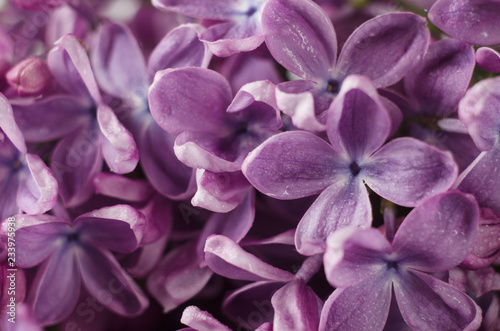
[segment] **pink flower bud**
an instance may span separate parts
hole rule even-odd
[[[14,88],[19,95],[26,96],[39,95],[47,87],[50,82],[52,76],[45,61],[39,58],[27,58],[16,65],[7,72],[6,77],[7,81],[12,88]]]

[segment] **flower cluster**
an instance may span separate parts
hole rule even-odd
[[[500,171],[500,2],[496,0],[314,0],[49,0],[9,0],[0,4],[0,331],[77,330],[247,330],[272,331],[385,330],[500,330]]]

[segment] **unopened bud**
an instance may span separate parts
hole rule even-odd
[[[49,84],[52,76],[46,62],[39,58],[29,58],[20,62],[12,68],[6,73],[6,79],[10,86],[15,89],[18,94],[22,96],[31,96],[40,94]]]

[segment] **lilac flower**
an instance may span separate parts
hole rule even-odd
[[[148,300],[137,285],[120,266],[110,251],[125,253],[133,252],[141,242],[145,225],[145,219],[141,213],[125,204],[100,209],[77,217],[72,223],[57,216],[45,215],[16,215],[16,265],[22,268],[30,268],[40,264],[35,280],[30,291],[30,299],[36,319],[44,325],[60,322],[73,311],[79,296],[82,281],[88,292],[102,304],[118,314],[132,316],[140,314],[148,305]]]
[[[52,77],[46,62],[42,59],[38,58],[29,58],[20,62],[6,73],[6,78],[10,86],[14,88],[19,95],[24,96],[38,95],[48,87]]]
[[[173,147],[175,136],[165,132],[154,122],[149,109],[147,92],[156,72],[162,69],[188,66],[203,67],[208,65],[211,55],[197,37],[202,27],[195,25],[184,25],[173,30],[163,38],[151,54],[147,67],[140,48],[137,42],[129,30],[123,26],[116,24],[106,24],[101,27],[97,36],[97,43],[92,56],[92,63],[95,69],[97,82],[106,93],[123,101],[123,107],[117,111],[126,126],[133,133],[138,145],[142,168],[153,187],[162,194],[172,199],[184,199],[192,196],[194,189],[194,171],[177,160],[174,154]],[[123,52],[128,54],[127,58],[122,56]]]
[[[321,8],[312,2],[297,0],[290,1],[270,0],[264,7],[262,22],[266,44],[276,61],[293,73],[303,79],[279,84],[277,91],[277,99],[279,108],[292,118],[294,124],[300,128],[317,131],[325,131],[326,111],[348,75],[355,74],[368,76],[376,88],[388,86],[397,82],[423,58],[429,42],[429,33],[422,18],[410,13],[392,13],[374,18],[360,26],[345,43],[337,61],[337,40],[332,24]]]
[[[52,73],[58,81],[70,94],[47,97],[26,106],[16,105],[14,114],[17,122],[28,141],[39,142],[48,141],[58,138],[63,138],[56,147],[52,155],[51,167],[58,181],[61,196],[66,206],[76,206],[89,198],[92,193],[92,179],[101,169],[104,158],[111,171],[118,173],[128,173],[136,167],[138,160],[137,148],[132,136],[123,126],[110,108],[104,103],[94,78],[86,52],[80,41],[71,35],[66,35],[58,41],[57,46],[48,54],[48,62]]]
[[[197,0],[154,0],[153,5],[159,9],[172,11],[194,17],[213,20],[222,22],[212,25],[203,32],[200,37],[202,41],[206,42],[214,54],[221,57],[226,57],[236,53],[254,50],[264,41],[261,28],[261,11],[264,0],[218,0],[209,2]]]
[[[279,132],[282,122],[274,102],[274,85],[266,81],[250,83],[241,88],[233,99],[231,89],[226,79],[218,73],[207,69],[189,68],[165,70],[158,73],[149,93],[150,106],[152,114],[159,126],[168,132],[177,135],[174,148],[175,153],[181,162],[193,168],[206,169],[197,182],[209,186],[216,187],[221,192],[215,195],[213,189],[205,188],[213,194],[199,194],[195,202],[205,208],[219,212],[226,212],[236,207],[244,198],[250,187],[240,172],[243,160],[249,152],[270,136]],[[224,173],[220,177],[213,173]]]
[[[478,208],[473,197],[457,191],[452,191],[428,198],[412,210],[400,227],[391,243],[375,229],[356,230],[352,228],[337,232],[328,238],[328,248],[324,256],[325,271],[328,281],[337,288],[326,301],[321,316],[320,329],[337,330],[382,330],[387,319],[392,295],[396,300],[400,311],[406,323],[414,330],[430,330],[445,329],[476,330],[481,322],[481,311],[471,298],[462,292],[427,273],[445,271],[459,264],[470,252],[477,237]]]
[[[444,152],[411,138],[401,138],[395,139],[383,146],[391,131],[391,119],[385,106],[381,102],[375,89],[367,78],[352,75],[346,79],[338,96],[328,111],[327,134],[332,145],[309,133],[297,131],[283,133],[270,138],[249,154],[243,165],[243,172],[252,185],[265,194],[280,199],[294,199],[321,193],[302,218],[297,228],[296,245],[300,254],[309,255],[320,253],[324,250],[327,236],[337,229],[347,226],[369,227],[371,223],[371,206],[365,184],[381,196],[400,205],[413,206],[427,197],[446,190],[450,187],[457,175],[457,167],[449,152]]]
[[[47,1],[33,0],[13,0],[13,4],[14,3],[22,9],[26,10],[39,11],[45,11],[50,10],[54,8],[56,8],[68,2],[70,0],[51,0]]]
[[[181,330],[188,331],[194,330],[199,331],[230,331],[231,329],[224,325],[213,317],[212,315],[205,311],[200,310],[197,306],[189,306],[184,310],[181,318],[181,322],[186,325],[190,326],[190,328],[183,329]]]
[[[500,44],[500,36],[498,33],[498,27],[500,24],[500,17],[497,12],[500,12],[500,3],[496,0],[484,0],[480,1],[462,0],[438,0],[431,8],[428,15],[430,21],[444,32],[457,39],[462,40],[471,44],[486,46]]]

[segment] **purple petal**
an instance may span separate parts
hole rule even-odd
[[[190,243],[179,247],[169,252],[151,275],[147,278],[147,287],[152,296],[162,305],[164,312],[168,312],[176,308],[197,294],[205,287],[213,273],[208,267],[200,268],[196,253],[196,246],[194,241]]]
[[[498,92],[500,88],[500,77],[487,79],[481,81],[468,90],[459,105],[459,118],[467,127],[469,133],[477,146],[481,150],[488,150],[492,148],[498,139],[499,133],[498,128],[500,124],[500,95]]]
[[[75,255],[78,251],[73,247],[65,245],[56,250],[52,256],[39,270],[33,285],[33,293],[37,293],[33,303],[33,311],[37,321],[43,325],[48,325],[58,323],[68,316],[74,309],[77,303],[81,287],[81,279],[79,267],[75,262]]]
[[[250,229],[253,223],[255,215],[255,196],[253,192],[248,192],[241,204],[228,213],[214,213],[208,220],[204,227],[202,232],[199,237],[197,247],[198,257],[200,261],[204,261],[204,250],[206,239],[213,234],[219,234],[227,237],[238,243],[244,238]]]
[[[300,254],[309,256],[323,252],[326,248],[326,240],[329,235],[340,228],[351,227],[367,228],[372,224],[371,207],[367,191],[361,180],[348,178],[340,180],[324,190],[303,216],[297,227],[295,241],[297,249]]]
[[[210,314],[208,312],[200,310],[197,306],[189,306],[184,309],[180,322],[184,324],[189,326],[195,330],[202,331],[231,331],[229,328],[221,323]]]
[[[194,24],[182,25],[174,29],[165,36],[158,44],[152,52],[149,58],[148,69],[150,81],[153,81],[155,73],[161,70],[169,68],[194,67],[199,67],[206,68],[211,58],[211,54],[206,45],[199,40],[199,34],[203,30],[202,26]]]
[[[91,245],[85,245],[82,252],[78,255],[77,261],[81,272],[83,282],[89,293],[93,296],[103,305],[114,312],[126,316],[135,316],[140,314],[147,308],[149,301],[140,288],[134,281],[121,267],[112,254],[107,251],[102,250]]]
[[[242,171],[252,185],[265,194],[280,199],[294,199],[317,194],[336,181],[348,174],[348,163],[338,155],[329,144],[312,134],[307,132],[296,131],[277,134],[267,140],[249,154],[242,166]]]
[[[16,123],[13,112],[12,107],[8,101],[2,93],[0,93],[0,128],[3,132],[16,147],[20,151],[24,154],[27,152],[25,141],[23,134]]]
[[[216,20],[225,20],[240,12],[238,9],[238,1],[232,0],[214,0],[209,3],[203,0],[153,0],[152,3],[155,7],[163,10],[172,11],[183,14],[183,15]],[[241,13],[244,14],[243,8],[241,8]]]
[[[369,277],[387,268],[384,258],[392,252],[391,246],[387,239],[383,236],[379,230],[372,228],[361,230],[354,228],[344,228],[338,230],[328,237],[327,242],[328,246],[324,256],[324,266],[327,279],[332,286],[337,287],[345,287],[357,284]]]
[[[46,45],[52,45],[65,34],[72,33],[81,39],[85,37],[91,28],[91,24],[86,18],[81,15],[71,6],[62,6],[52,11],[52,12],[45,28],[45,39]]]
[[[210,268],[215,272],[225,277],[233,279],[238,279],[256,281],[266,280],[281,281],[285,282],[293,279],[294,275],[286,271],[274,267],[264,262],[256,256],[245,251],[230,238],[220,235],[213,235],[207,238],[205,246],[205,260]]]
[[[445,39],[431,44],[422,62],[413,70],[406,75],[404,81],[406,92],[413,102],[419,106],[419,113],[423,115],[440,116],[449,116],[454,112],[468,87],[474,69],[475,63],[474,52],[471,46],[467,44],[454,39]]]
[[[242,203],[245,198],[249,196],[252,186],[243,175],[241,172],[225,172],[217,173],[206,171],[202,169],[198,169],[197,174],[197,191],[191,201],[193,206],[202,208],[219,213],[228,213]]]
[[[339,94],[328,111],[327,128],[327,132],[329,139],[337,153],[343,155],[348,154],[350,159],[356,162],[371,154],[383,144],[389,135],[391,128],[391,119],[388,112],[381,101],[376,90],[371,83],[366,77],[352,75],[345,79]]]
[[[208,28],[200,34],[200,38],[209,48],[213,54],[219,57],[225,57],[242,52],[252,51],[259,47],[264,41],[264,37],[262,34],[260,27],[260,22],[255,19],[251,18],[249,19],[242,19],[241,21],[229,22],[215,25]]]
[[[20,184],[18,192],[18,204],[27,214],[41,214],[51,209],[56,204],[58,196],[58,186],[57,181],[50,170],[40,158],[39,156],[32,154],[26,154],[26,161],[28,169],[25,172],[25,178]]]
[[[278,108],[293,119],[292,121],[295,126],[304,130],[321,132],[325,130],[326,116],[326,111],[332,102],[334,95],[321,89],[321,85],[304,80],[295,80],[293,81],[285,82],[278,84],[276,91],[276,97]]]
[[[48,56],[48,63],[54,76],[58,79],[62,86],[75,94],[89,93],[93,100],[97,103],[102,103],[100,92],[96,83],[86,50],[79,39],[75,35],[68,34],[59,39],[56,43],[56,47],[52,49]]]
[[[100,105],[97,110],[97,118],[102,135],[102,145],[103,155],[111,171],[121,174],[131,172],[137,165],[139,158],[138,151],[132,135],[120,122],[112,110],[107,105]]]
[[[60,236],[70,231],[70,224],[50,215],[38,215],[34,216],[24,215],[15,215],[16,229],[15,235],[16,243],[16,265],[23,268],[30,268],[43,262],[60,244]],[[2,226],[4,227],[7,225],[5,221]]]
[[[143,131],[142,136],[138,140],[141,165],[150,184],[161,194],[171,199],[180,200],[192,197],[196,190],[195,175],[195,171],[178,160],[174,152],[174,146],[175,136],[163,130],[153,120]]]
[[[301,78],[313,81],[329,79],[332,68],[335,64],[337,49],[336,35],[331,22],[320,7],[311,1],[286,0],[271,0],[264,6],[262,17],[262,28],[268,48],[275,59],[283,66]]]
[[[372,277],[370,277],[356,285],[344,288],[336,289],[325,303],[321,315],[319,330],[382,330],[386,322],[390,308],[392,283],[386,273],[382,272]]]
[[[96,79],[99,83],[99,85],[105,92],[117,97],[124,99],[129,99],[131,94],[137,94],[140,88],[144,88],[148,85],[145,60],[139,45],[132,34],[127,27],[117,24],[108,23],[101,26],[98,32],[95,47],[94,45],[92,56],[92,63],[94,70]]]
[[[481,207],[488,207],[500,212],[500,192],[498,188],[500,184],[500,177],[497,173],[496,170],[500,161],[500,148],[496,147],[487,152],[482,152],[476,159],[459,177],[455,186],[461,191],[473,194]]]
[[[184,131],[217,131],[221,127],[227,106],[231,103],[232,93],[229,84],[224,77],[214,71],[197,68],[182,68],[178,69],[169,69],[158,72],[149,92],[149,103],[152,115],[159,126],[169,133],[178,134]]]
[[[93,106],[87,100],[83,100],[79,97],[64,95],[57,95],[45,98],[41,101],[26,105],[15,105],[15,118],[27,141],[32,142],[41,142],[53,140],[64,137],[90,121],[91,110]]]
[[[427,28],[425,19],[412,13],[391,13],[379,16],[368,21],[355,30],[346,42],[339,57],[338,64],[335,70],[337,79],[342,80],[349,75],[354,74],[364,75],[371,79],[374,86],[378,88],[388,86],[397,82],[423,58],[427,49],[429,41],[429,32]]]
[[[458,168],[450,152],[444,152],[434,147],[412,138],[403,137],[395,139],[385,145],[372,156],[365,164],[361,164],[363,179],[369,187],[381,196],[397,204],[405,206],[414,206],[425,198],[444,191],[450,188],[457,176]]]
[[[468,331],[477,330],[481,322],[481,311],[471,298],[464,293],[432,276],[416,271],[409,271],[405,275],[395,279],[393,283],[395,296],[402,315],[406,323],[410,326],[412,330],[436,330],[445,329],[468,330]]]
[[[86,126],[79,130],[72,133],[59,142],[52,155],[51,165],[51,169],[59,184],[59,192],[66,206],[76,206],[88,199],[93,192],[92,177],[102,170],[102,157],[100,145],[100,130],[95,126]]]
[[[490,48],[486,47],[480,47],[476,52],[475,58],[478,66],[484,70],[494,73],[500,73],[500,53]]]
[[[319,318],[322,306],[322,302],[312,290],[306,286],[301,278],[287,284],[273,294],[271,301],[274,311],[273,329],[278,330],[285,330],[296,331],[307,330],[309,331],[318,330],[319,322]]]
[[[132,202],[144,202],[150,199],[154,192],[151,186],[145,181],[132,179],[119,175],[108,173],[100,173],[95,177],[93,181],[95,188],[96,194],[106,195],[107,196]]]
[[[82,215],[74,220],[74,224],[78,225],[80,234],[98,246],[106,248],[116,252],[127,253],[133,252],[138,246],[143,236],[146,225],[146,220],[144,215],[135,209],[127,205],[114,205],[116,206],[106,207]]]
[[[495,0],[472,1],[464,0],[438,0],[431,8],[428,15],[429,20],[435,25],[443,31],[457,39],[462,40],[471,44],[485,46],[500,44],[500,37],[497,32],[500,24],[500,16],[496,14],[500,11],[500,3]]]
[[[427,199],[415,207],[405,219],[395,235],[392,245],[399,262],[411,268],[428,272],[444,271],[456,266],[465,259],[472,249],[478,236],[478,223],[479,211],[473,196],[456,191],[451,191],[439,194]]]

